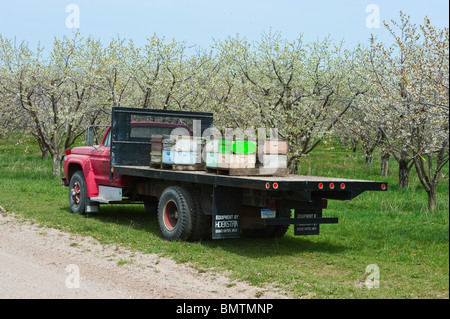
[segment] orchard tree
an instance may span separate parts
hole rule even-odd
[[[99,85],[98,90],[101,94],[102,98],[102,105],[113,107],[126,106],[130,98],[130,87],[131,78],[129,66],[130,47],[132,47],[132,42],[130,41],[129,46],[125,46],[125,40],[121,39],[119,37],[111,40],[108,46],[103,49],[101,61],[102,65],[99,80],[97,85]]]
[[[226,39],[220,46],[225,73],[220,98],[227,103],[218,106],[224,108],[222,114],[229,114],[235,124],[245,129],[249,126],[262,127],[266,129],[277,128],[279,136],[289,142],[289,165],[291,172],[297,172],[297,164],[300,157],[312,151],[324,137],[332,133],[340,118],[352,107],[355,100],[362,92],[361,88],[350,80],[350,74],[356,66],[352,52],[342,50],[342,44],[335,45],[328,40],[305,44],[301,37],[293,41],[283,40],[278,33],[263,34],[261,41],[252,44],[238,37]]]
[[[378,89],[378,96],[372,96],[371,105],[373,114],[378,114],[383,119],[386,136],[386,147],[390,149],[393,154],[398,154],[402,160],[408,162],[408,169],[414,165],[418,176],[428,195],[428,206],[431,211],[436,207],[436,188],[440,178],[443,166],[448,163],[449,155],[448,137],[449,131],[448,97],[449,69],[449,42],[448,27],[440,30],[432,27],[428,17],[420,28],[410,22],[409,17],[401,13],[399,23],[392,21],[392,26],[385,23],[386,28],[390,31],[396,43],[390,48],[386,48],[382,43],[372,43],[371,62],[372,67],[371,76]]]
[[[247,82],[244,79],[244,75],[241,69],[242,64],[241,60],[252,54],[251,44],[245,38],[241,39],[239,35],[235,37],[229,37],[222,41],[215,41],[213,48],[217,64],[215,81],[210,82],[208,90],[210,99],[215,116],[215,126],[222,130],[228,127],[238,127],[242,128],[255,127],[255,123],[259,122],[259,115],[255,115],[246,100],[245,91],[245,86]],[[246,59],[253,59],[252,56]]]
[[[43,152],[49,152],[53,162],[52,171],[54,175],[61,175],[61,162],[63,158],[65,149],[69,148],[79,136],[83,134],[85,125],[95,123],[100,113],[96,104],[92,102],[96,92],[94,85],[100,72],[98,68],[101,55],[101,43],[90,38],[85,40],[76,34],[71,38],[65,37],[61,40],[55,38],[52,50],[46,57],[40,47],[33,53],[24,42],[19,45],[14,41],[1,38],[0,56],[2,75],[0,86],[2,95],[9,105],[9,114],[21,114],[20,121],[26,121],[30,133],[35,137]]]
[[[367,99],[374,94],[376,95],[376,89],[369,78],[368,69],[364,62],[370,51],[359,45],[353,53],[356,65],[349,76],[349,81],[359,86],[363,94],[359,95],[353,106],[339,121],[339,129],[337,133],[340,136],[345,136],[352,141],[353,151],[356,152],[356,144],[360,145],[367,164],[371,163],[376,149],[382,145],[382,141],[385,137],[383,132],[380,127],[382,125],[382,121],[378,115],[370,112],[371,104],[367,103]],[[382,164],[382,175],[386,172],[383,167],[388,167]],[[386,152],[382,152],[386,159]]]
[[[4,136],[9,133],[19,131],[27,133],[30,125],[28,114],[24,113],[18,105],[17,92],[15,88],[19,87],[25,82],[27,72],[31,67],[31,59],[32,53],[25,42],[18,43],[15,39],[7,39],[0,35],[0,125],[0,136]],[[38,47],[38,53],[42,49]]]
[[[420,45],[414,47],[410,68],[411,78],[405,85],[411,104],[409,111],[411,123],[409,144],[413,155],[414,164],[419,178],[428,195],[428,205],[431,210],[435,209],[437,188],[443,166],[449,162],[449,32],[448,28],[440,30],[431,25],[430,20],[426,18],[424,24],[419,27],[423,39]],[[408,50],[402,43],[398,43],[402,50]]]
[[[164,37],[160,38],[155,35],[148,39],[144,47],[140,48],[130,47],[130,53],[131,57],[129,67],[137,103],[144,108],[155,108],[185,110],[198,110],[203,108],[205,103],[208,99],[207,86],[211,78],[212,73],[208,69],[211,62],[211,55],[199,50],[197,53],[189,52],[195,48],[187,46],[185,42],[179,42],[174,40],[167,42]]]

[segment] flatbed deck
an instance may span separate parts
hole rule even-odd
[[[138,177],[153,178],[161,180],[167,180],[191,183],[244,188],[268,191],[289,191],[307,193],[309,198],[312,192],[320,192],[321,197],[326,198],[335,198],[330,194],[335,194],[340,193],[344,199],[351,199],[365,191],[382,191],[387,190],[387,184],[382,182],[327,177],[299,175],[277,176],[237,176],[219,175],[202,171],[177,171],[154,168],[147,166],[115,165],[113,169],[114,174],[133,176]]]

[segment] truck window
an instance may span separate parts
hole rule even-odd
[[[170,126],[133,126],[131,127],[130,138],[147,139],[148,139],[153,135],[171,135],[172,131],[178,127]],[[189,133],[186,129],[186,135],[189,135]]]
[[[103,147],[110,147],[111,143],[111,130],[109,130],[107,136],[105,138],[103,145]]]

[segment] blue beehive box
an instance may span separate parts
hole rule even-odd
[[[192,165],[196,164],[196,158],[197,153],[195,152],[188,152],[180,151],[177,151],[173,152],[173,162],[174,164],[185,165]]]
[[[167,164],[174,164],[173,157],[173,153],[175,153],[169,150],[162,150],[162,163]]]

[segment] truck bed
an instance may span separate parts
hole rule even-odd
[[[186,170],[166,169],[151,167],[152,137],[159,136],[154,133],[138,134],[132,133],[132,128],[147,123],[165,123],[169,125],[188,126],[192,136],[202,136],[213,125],[213,113],[188,112],[146,109],[136,109],[116,107],[112,110],[110,166],[110,181],[118,175],[130,176],[179,183],[188,183],[203,186],[239,188],[266,191],[276,193],[283,192],[284,197],[300,196],[304,202],[317,198],[325,198],[343,200],[350,200],[365,191],[382,191],[387,190],[387,184],[382,182],[311,176],[292,175],[284,176],[251,176],[247,174],[243,176],[223,175],[203,170]]]
[[[383,191],[387,190],[387,184],[382,182],[351,179],[299,175],[277,176],[236,176],[220,175],[203,171],[177,171],[153,168],[149,166],[116,165],[112,167],[115,174],[175,181],[191,183],[253,189],[278,192],[283,191],[301,192],[309,199],[315,194],[325,198],[341,199],[350,200],[365,191]]]

